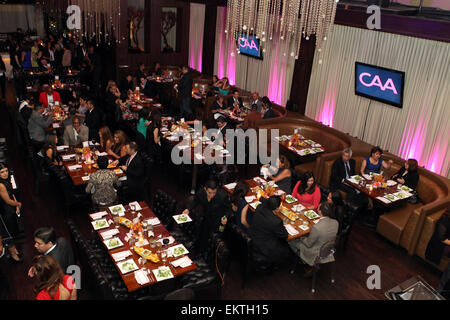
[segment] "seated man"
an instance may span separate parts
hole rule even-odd
[[[227,103],[227,107],[233,109],[240,108],[244,107],[243,106],[242,98],[239,97],[239,91],[236,89],[235,88],[232,92],[232,97],[229,97]]]
[[[46,130],[52,123],[52,113],[46,116],[43,115],[44,111],[44,107],[42,105],[38,105],[32,112],[30,118],[28,122],[28,129],[31,141],[34,146],[35,146],[36,150],[40,150],[45,143],[46,139]]]
[[[132,92],[134,91],[135,87],[132,75],[131,74],[127,74],[126,78],[123,79],[120,83],[120,91],[125,93]]]
[[[63,272],[67,272],[67,268],[72,265],[74,265],[74,258],[73,254],[72,249],[64,238],[60,237],[57,240],[56,235],[54,228],[50,227],[43,227],[36,230],[34,234],[35,247],[40,254],[53,256],[58,262],[62,268]],[[30,275],[31,268],[28,274]]]
[[[263,111],[262,110],[262,103],[259,97],[259,96],[258,92],[254,92],[253,94],[252,92],[252,96],[250,104],[251,108],[256,107],[256,110],[259,112]]]
[[[355,167],[356,163],[354,159],[351,159],[352,153],[352,149],[346,148],[348,149],[343,150],[341,157],[335,160],[332,166],[329,185],[332,192],[338,190],[342,190],[348,194],[348,200],[350,200],[356,196],[356,192],[354,188],[344,183],[344,179],[348,179],[355,174]]]
[[[89,135],[89,129],[85,125],[81,124],[81,119],[75,116],[72,120],[72,125],[68,125],[65,129],[63,137],[64,143],[66,145],[72,146],[76,146],[80,145],[84,142],[88,141]]]
[[[338,223],[336,220],[329,217],[332,213],[332,208],[328,202],[324,201],[318,206],[318,213],[321,217],[317,223],[312,225],[310,232],[308,236],[290,241],[289,245],[294,252],[310,267],[305,271],[305,276],[311,276],[315,260],[319,255],[320,249],[325,243],[335,239],[338,231]],[[334,261],[334,257],[327,260],[319,261],[322,263],[326,263]]]
[[[245,118],[243,123],[237,125],[237,128],[242,128],[240,129],[246,130],[253,125],[254,122],[262,119],[262,115],[260,111],[257,110],[257,106],[256,105],[252,105],[252,107],[251,111]]]
[[[199,236],[197,242],[201,253],[206,247],[211,234],[221,231],[223,229],[219,227],[226,225],[227,221],[226,217],[231,215],[231,203],[225,190],[219,187],[217,183],[213,180],[208,180],[203,188],[199,190],[191,201],[187,204],[187,208],[183,212],[183,214],[188,214],[199,205],[202,207],[204,219],[200,228]]]
[[[45,91],[41,93],[39,98],[39,102],[43,104],[44,108],[55,105],[58,100],[60,106],[61,104],[62,106],[61,98],[59,93],[53,90],[52,86],[48,85],[45,85],[44,88]]]

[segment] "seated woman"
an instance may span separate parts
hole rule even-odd
[[[47,134],[46,140],[46,144],[44,146],[41,151],[42,156],[47,158],[55,165],[59,167],[63,167],[63,163],[57,151],[56,146],[58,142],[58,138],[56,134],[50,133],[51,134]]]
[[[130,102],[127,95],[123,93],[118,101],[122,115],[122,119],[125,121],[132,121],[137,120],[131,111],[130,106],[131,108]]]
[[[108,154],[116,159],[119,159],[127,155],[127,151],[126,147],[127,141],[127,137],[123,131],[121,130],[117,130],[114,134],[113,138],[114,142],[114,144],[110,150],[105,152],[109,153]]]
[[[382,159],[381,156],[383,152],[380,147],[373,147],[370,152],[370,156],[364,159],[363,159],[360,171],[361,175],[368,174],[372,172],[375,173],[381,173],[382,168],[389,169],[394,161],[390,160],[387,162]]]
[[[326,243],[335,239],[338,231],[338,221],[329,217],[332,213],[332,207],[326,202],[322,202],[318,208],[318,213],[321,217],[317,223],[312,225],[310,232],[308,236],[293,240],[289,242],[289,245],[292,249],[300,258],[303,261],[310,267],[305,270],[305,276],[311,276],[312,274],[314,263],[319,254],[321,247]],[[330,257],[319,262],[323,263],[334,262],[334,257]]]
[[[219,89],[219,93],[223,96],[225,96],[229,94],[231,86],[230,88],[230,86],[229,81],[227,77],[222,78],[224,79],[219,80],[218,84],[217,82],[217,86]]]
[[[234,192],[231,198],[232,204],[232,209],[234,213],[235,217],[235,223],[239,226],[244,230],[248,230],[250,223],[251,225],[252,214],[248,215],[248,204],[245,198],[250,188],[248,183],[242,181],[238,182],[234,190]]]
[[[344,204],[342,197],[340,192],[336,190],[337,191],[329,192],[327,199],[327,203],[331,206],[332,212],[330,215],[331,218],[336,219],[339,223],[339,227],[338,234],[348,231],[351,226],[350,216],[349,216]]]
[[[21,262],[22,260],[18,251],[14,243],[15,238],[19,235],[19,228],[17,222],[17,215],[20,214],[22,203],[17,201],[14,195],[10,177],[9,170],[3,163],[0,163],[0,206],[2,207],[0,219],[0,228],[1,234],[0,234],[7,245],[11,258],[15,262]]]
[[[104,126],[99,129],[99,137],[100,141],[99,141],[101,149],[105,152],[109,153],[114,145],[114,140],[112,135],[108,127],[106,126]]]
[[[150,113],[148,108],[144,108],[139,111],[139,120],[137,126],[137,131],[139,132],[146,138],[147,131],[147,127],[148,127],[150,123],[149,118]]]
[[[301,180],[296,184],[292,193],[293,196],[299,200],[297,201],[308,209],[317,209],[320,203],[321,197],[321,193],[319,188],[316,184],[315,178],[313,172],[306,172],[303,176]]]
[[[103,156],[99,157],[97,162],[98,164],[99,170],[90,175],[89,182],[86,188],[86,192],[92,194],[92,202],[98,206],[107,206],[115,203],[117,199],[117,195],[114,186],[120,187],[121,183],[114,171],[107,169],[108,165],[108,158]]]
[[[447,210],[437,222],[435,228],[434,232],[430,240],[426,249],[425,255],[427,259],[438,265],[440,264],[442,257],[450,257],[450,206]]]
[[[262,204],[258,206],[253,215],[252,222],[249,227],[248,232],[252,239],[255,259],[269,265],[281,264],[287,260],[289,256],[289,249],[286,241],[288,237],[288,233],[285,228],[281,219],[276,215],[275,211],[281,207],[281,198],[277,196],[273,196],[268,199],[262,198]]]
[[[225,110],[226,108],[226,106],[224,102],[224,99],[223,95],[219,94],[216,97],[216,99],[211,106],[211,108],[210,108],[212,113],[215,113],[221,110]]]
[[[419,179],[419,175],[417,170],[418,164],[417,160],[413,159],[408,159],[405,163],[403,167],[395,174],[391,177],[391,179],[401,184],[405,185],[414,190],[416,189]]]
[[[263,166],[269,168],[269,172],[268,178],[273,181],[278,185],[280,189],[289,194],[292,192],[291,186],[292,182],[291,176],[290,163],[288,159],[284,155],[280,155],[276,162],[277,168],[269,167],[268,164]]]
[[[147,127],[146,144],[146,148],[147,152],[155,161],[155,163],[160,163],[162,158],[161,151],[161,139],[162,135],[161,132],[162,120],[160,111],[155,109],[151,112],[150,116],[151,124]]]
[[[218,86],[220,85],[219,80],[217,75],[213,75],[212,80],[212,82],[210,84],[211,91],[216,92],[220,91]]]
[[[36,295],[36,300],[77,300],[77,290],[74,279],[70,276],[64,274],[59,264],[53,256],[49,255],[40,255],[33,258],[32,267],[33,278],[37,280],[34,288],[34,292]]]

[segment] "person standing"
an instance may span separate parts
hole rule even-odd
[[[93,100],[88,100],[87,103],[88,110],[86,113],[85,123],[86,125],[89,129],[89,140],[96,139],[97,141],[99,140],[98,131],[102,124],[102,119],[103,117],[101,112],[95,105]]]
[[[181,101],[181,117],[188,121],[193,119],[193,114],[191,110],[190,104],[192,93],[192,79],[187,66],[183,66],[182,71],[183,75],[178,85],[178,95]]]

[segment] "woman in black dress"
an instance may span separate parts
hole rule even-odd
[[[50,162],[59,167],[63,167],[63,163],[57,151],[56,146],[58,142],[58,139],[56,134],[51,133],[47,135],[47,139],[45,144],[41,151],[43,157],[47,157]]]
[[[413,159],[408,159],[408,160],[405,164],[397,173],[393,175],[391,179],[401,184],[405,185],[414,190],[416,189],[419,179],[419,175],[417,171],[418,164],[417,160]]]
[[[10,176],[8,168],[4,164],[0,163],[0,212],[1,216],[0,223],[0,233],[8,247],[11,258],[14,262],[18,262],[22,261],[18,251],[14,243],[14,239],[19,233],[16,215],[19,215],[22,204],[16,200],[10,180]]]
[[[161,163],[161,130],[162,122],[161,115],[160,111],[155,109],[151,113],[150,118],[151,124],[147,127],[146,142],[146,149],[148,154],[153,158],[155,163]]]

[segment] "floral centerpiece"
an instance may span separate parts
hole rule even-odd
[[[82,158],[88,163],[93,163],[92,159],[93,155],[92,151],[91,150],[89,147],[84,147],[82,150]]]

